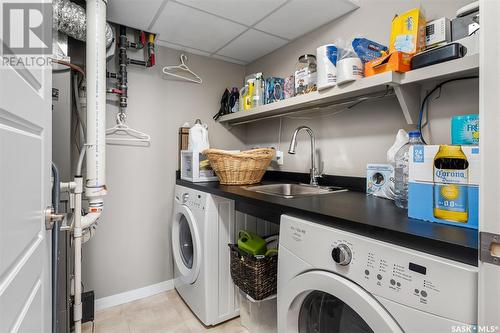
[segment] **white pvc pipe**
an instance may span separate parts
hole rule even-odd
[[[73,317],[74,323],[74,333],[81,333],[82,306],[81,299],[81,294],[82,290],[81,283],[81,261],[82,239],[82,231],[81,224],[82,216],[81,217],[82,200],[83,179],[79,177],[75,177],[76,186],[75,189],[75,195],[74,224],[73,233],[75,254],[74,271],[74,284],[75,288]]]
[[[101,211],[100,211],[93,213],[89,213],[82,217],[81,226],[82,230],[86,229],[96,223],[96,222],[99,218],[101,215]]]
[[[83,217],[81,216],[83,179],[75,176],[76,187],[75,192],[75,220],[73,232],[75,253],[74,272],[75,293],[74,312],[74,333],[81,333],[82,306],[81,299],[82,288],[81,283],[81,259],[83,227],[92,225],[100,215],[103,207],[103,197],[106,193],[105,178],[105,152],[106,144],[105,140],[106,92],[106,42],[105,38],[106,20],[106,0],[87,0],[86,14],[87,18],[86,68],[87,92],[87,109],[86,162],[86,174],[85,195],[89,200],[89,214]],[[81,159],[78,166],[81,170]]]
[[[107,5],[105,1],[101,0],[87,0],[87,6],[86,10],[87,18],[86,72],[87,90],[87,145],[86,168],[86,189],[85,193],[91,204],[99,202],[102,207],[102,198],[105,194],[105,151],[106,147],[105,136],[106,122],[105,124],[106,100],[106,10]]]

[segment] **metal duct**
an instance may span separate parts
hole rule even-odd
[[[81,41],[86,42],[86,12],[84,8],[68,0],[53,0],[53,28],[64,33],[73,38]],[[108,47],[114,42],[114,34],[112,28],[109,23],[106,23],[106,31],[105,35],[106,39],[106,47]]]

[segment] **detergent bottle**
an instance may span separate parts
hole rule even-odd
[[[264,104],[264,83],[262,75],[262,73],[259,73],[256,77],[254,81],[254,87],[252,97],[252,106],[253,108]]]
[[[238,248],[252,255],[263,255],[267,252],[266,241],[256,234],[249,231],[244,230],[240,230],[238,234]]]
[[[248,91],[248,85],[246,85],[240,89],[239,102],[239,111],[243,111],[245,110],[245,106],[246,98]]]
[[[434,196],[433,200],[434,204],[433,211],[434,217],[444,220],[466,223],[468,219],[468,192],[467,188],[468,180],[468,171],[469,163],[464,153],[459,145],[440,145],[439,149],[434,158]]]
[[[254,103],[253,99],[255,86],[255,80],[253,79],[249,79],[247,82],[247,86],[248,86],[245,97],[244,98],[244,110],[249,110],[254,107]]]

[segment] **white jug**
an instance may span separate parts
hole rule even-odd
[[[192,151],[201,152],[204,150],[209,148],[208,129],[207,124],[202,124],[200,119],[197,119],[194,124],[189,131],[188,150]]]

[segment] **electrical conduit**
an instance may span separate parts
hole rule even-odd
[[[60,221],[55,221],[52,231],[52,332],[57,333],[57,318],[59,294],[59,283],[58,279],[59,263],[58,259],[59,243],[59,237]],[[52,186],[52,206],[54,210],[54,213],[59,214],[60,190],[60,174],[58,169],[56,165],[52,162],[53,185]]]

